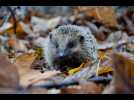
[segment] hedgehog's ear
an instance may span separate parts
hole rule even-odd
[[[80,35],[79,37],[79,41],[82,42],[84,42],[84,38],[85,40],[84,36]]]

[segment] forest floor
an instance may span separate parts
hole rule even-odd
[[[23,94],[86,94],[93,94],[126,93],[133,93],[134,69],[134,7],[125,7],[91,6],[83,6],[71,8],[67,7],[59,14],[58,10],[62,9],[57,7],[57,12],[55,8],[51,7],[48,12],[43,12],[43,8],[38,9],[34,10],[34,8],[27,9],[22,7],[23,8],[8,7],[4,6],[0,8],[1,13],[0,16],[0,93]],[[47,63],[44,56],[44,49],[45,39],[49,34],[49,32],[58,27],[66,24],[70,24],[82,26],[89,28],[96,39],[98,48],[98,61],[97,65],[92,65],[90,61],[84,62],[79,66],[75,68],[68,66],[68,70],[63,71],[57,70],[53,70],[47,69]],[[64,10],[67,12],[65,14]]]

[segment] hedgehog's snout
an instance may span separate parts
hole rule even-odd
[[[64,59],[65,57],[65,53],[63,52],[58,52],[57,57],[59,59]]]
[[[56,55],[56,59],[62,60],[63,59],[67,56],[66,55],[64,51],[65,50],[62,50],[58,51]]]
[[[57,55],[56,53],[56,58],[60,60],[62,60],[68,58],[68,57],[70,54],[69,55],[69,50],[65,49],[66,50],[58,50]]]

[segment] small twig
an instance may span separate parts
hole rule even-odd
[[[98,83],[108,83],[112,80],[112,76],[109,75],[108,77],[100,76],[96,76],[88,80],[91,81]]]
[[[56,89],[61,88],[72,85],[78,85],[79,84],[78,81],[70,81],[68,82],[63,82],[59,83],[55,84],[57,83],[50,84],[46,84],[34,86],[31,87],[40,87],[49,89],[52,88],[58,88]]]
[[[97,64],[96,75],[97,76],[98,76],[100,63],[101,61],[101,60],[100,58]]]
[[[6,7],[9,11],[10,12],[12,17],[14,21],[14,34],[16,34],[16,31],[17,23],[15,15],[14,10],[11,10],[13,9],[9,6],[6,6]],[[16,9],[15,8],[15,10],[16,10]]]
[[[1,27],[7,22],[10,17],[11,14],[10,13],[6,16],[4,16],[2,23],[0,24],[0,28]]]

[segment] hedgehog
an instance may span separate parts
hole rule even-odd
[[[52,69],[56,69],[65,70],[65,69],[67,66],[74,67],[74,68],[77,67],[87,59],[89,59],[93,62],[96,62],[97,60],[97,45],[95,37],[93,35],[89,29],[85,27],[74,25],[62,25],[55,29],[50,32],[46,40],[44,54],[46,60],[48,64],[48,67]]]

